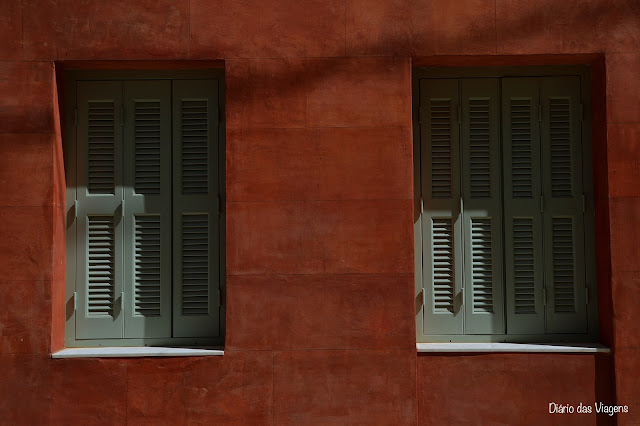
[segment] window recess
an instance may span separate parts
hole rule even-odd
[[[212,71],[207,78],[187,79],[180,73],[153,73],[153,79],[139,73],[123,72],[102,76],[98,73],[72,73],[67,80],[68,117],[74,118],[67,125],[68,140],[65,153],[67,177],[67,207],[74,213],[67,215],[67,295],[73,298],[73,309],[67,309],[66,342],[67,347],[80,346],[208,345],[221,343],[223,310],[220,298],[223,282],[220,268],[221,246],[221,222],[219,203],[222,184],[220,164],[223,131],[219,121],[222,95],[220,72]]]
[[[587,279],[595,276],[593,247],[586,244],[593,239],[593,210],[584,202],[591,197],[590,139],[582,118],[583,104],[590,100],[584,86],[585,75],[552,75],[548,69],[539,76],[486,75],[486,71],[478,77],[467,71],[464,78],[449,78],[445,72],[418,71],[414,84],[417,91],[416,137],[421,207],[421,217],[416,239],[421,259],[417,266],[417,291],[422,293],[422,305],[418,313],[418,342],[443,341],[506,341],[517,342],[594,340],[596,304],[588,304],[587,291],[596,284]]]

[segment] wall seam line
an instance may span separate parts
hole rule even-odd
[[[410,276],[414,275],[414,272],[356,272],[334,273],[330,272],[306,273],[278,273],[273,272],[269,273],[258,273],[236,274],[227,274],[228,276],[241,277],[255,277],[259,278],[266,277],[291,276],[317,276],[319,275],[328,277],[335,276],[343,276],[347,275],[367,277],[372,275],[391,276],[403,275]]]
[[[128,385],[128,371],[129,363],[125,363],[125,367],[124,365],[125,371],[125,405],[124,420],[124,424],[127,425],[128,423],[128,402],[129,398]]]
[[[55,135],[56,132],[52,130],[53,131],[43,131],[39,132],[31,131],[0,131],[0,135]]]
[[[416,384],[416,394],[414,404],[415,402],[416,417],[415,419],[416,423],[414,424],[419,425],[420,423],[420,383],[418,373],[418,368],[419,358],[417,353],[416,351],[415,362],[415,371],[414,369]]]
[[[275,425],[275,402],[274,404],[275,398],[275,351],[271,349],[272,357],[272,388],[271,403],[272,425]]]
[[[332,276],[341,277],[355,275],[369,276],[372,275],[405,275],[409,276],[413,274],[413,272],[369,272],[353,273],[349,272],[341,273],[314,272],[306,273],[267,272],[261,273],[252,273],[254,272],[246,274],[238,273],[228,273],[227,277],[263,277],[286,276],[311,276],[315,277],[324,276]],[[620,271],[623,272],[632,272],[630,271]],[[28,281],[27,279],[22,281]]]
[[[417,351],[415,345],[411,347],[386,346],[382,347],[366,347],[362,348],[354,347],[346,347],[342,346],[326,347],[311,347],[289,348],[266,348],[262,349],[258,348],[241,348],[231,349],[223,348],[225,355],[216,355],[212,357],[222,356],[223,358],[227,353],[262,352],[271,352],[273,357],[275,356],[275,352],[306,352],[329,351],[343,351],[376,352],[384,351],[391,352],[402,352],[413,351],[417,357],[418,354],[423,357],[432,356],[440,356],[444,353],[431,353],[431,356],[428,352],[421,353]],[[637,348],[627,348],[630,349],[639,349]],[[461,353],[464,355],[469,353]]]
[[[21,0],[20,3],[21,26],[21,44],[20,48],[21,52],[20,56],[21,60],[25,60],[24,45],[24,20],[23,5],[23,1]]]
[[[347,0],[343,0],[344,9],[343,7],[344,15],[344,56],[347,57]]]
[[[400,198],[389,198],[381,197],[379,198],[355,198],[333,199],[319,199],[315,198],[305,199],[277,199],[255,200],[228,200],[226,204],[237,203],[276,203],[299,202],[306,203],[329,202],[351,202],[374,201],[414,201],[414,197]]]
[[[498,25],[497,20],[497,0],[494,0],[494,30],[495,54],[499,53],[498,52],[498,44],[497,25]]]
[[[407,125],[393,124],[386,124],[384,125],[370,125],[348,126],[307,126],[309,125],[301,126],[282,127],[264,126],[230,126],[232,127],[227,126],[227,130],[242,131],[250,132],[256,130],[308,130],[310,131],[332,129],[355,129],[359,130],[364,129],[408,129],[412,126]],[[39,132],[42,133],[49,133],[47,132]]]

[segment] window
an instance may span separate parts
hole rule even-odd
[[[588,69],[576,67],[530,69],[440,70],[417,70],[414,82],[414,107],[416,166],[420,176],[416,185],[421,204],[420,220],[416,227],[416,248],[422,261],[416,261],[416,280],[423,302],[417,320],[418,342],[477,341],[533,342],[538,341],[593,341],[597,336],[591,155],[588,118],[582,116],[590,110]]]
[[[223,176],[222,168],[224,127],[220,119],[223,115],[224,87],[221,70],[200,70],[192,72],[69,72],[65,83],[66,115],[65,157],[67,184],[67,300],[73,300],[73,308],[67,305],[66,343],[67,347],[82,346],[208,345],[222,343],[223,312],[221,304],[223,285],[221,266],[223,219],[221,215]]]

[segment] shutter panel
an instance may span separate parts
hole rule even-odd
[[[423,275],[422,279],[425,303],[423,307],[423,334],[461,334],[463,330],[463,313],[461,309],[462,269],[462,222],[460,212],[460,166],[458,109],[459,103],[458,79],[422,79],[420,83],[421,157],[423,198],[424,210],[422,214],[423,246]]]
[[[122,195],[122,138],[120,121],[122,100],[122,85],[118,82],[81,82],[77,83],[78,124],[76,128],[77,136],[77,217],[76,254],[77,264],[76,277],[77,301],[76,324],[76,339],[94,339],[121,338],[123,334],[123,316],[121,312],[123,273],[122,257],[123,239],[123,226],[121,214]]]
[[[541,205],[541,174],[539,107],[539,78],[503,78],[502,85],[504,186],[505,258],[507,334],[544,334],[543,269],[542,244],[543,240]]]
[[[498,79],[491,78],[461,79],[462,115],[462,162],[464,269],[464,334],[501,334],[505,333],[504,320],[502,241],[501,163],[500,142],[499,92]]]
[[[176,80],[173,84],[173,254],[174,299],[173,326],[174,337],[214,337],[219,335],[220,313],[219,217],[218,152],[218,80]]]
[[[125,112],[124,129],[124,166],[125,244],[124,258],[125,272],[125,301],[124,306],[126,338],[171,338],[171,141],[171,82],[162,80],[148,81],[124,81]]]
[[[543,111],[542,130],[542,157],[545,168],[543,172],[545,281],[548,295],[547,308],[547,333],[583,333],[587,332],[585,289],[584,230],[582,190],[582,149],[581,130],[580,81],[579,77],[546,77],[541,79],[541,94]]]

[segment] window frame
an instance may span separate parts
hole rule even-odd
[[[226,101],[224,68],[207,67],[191,69],[74,69],[64,70],[63,99],[64,108],[62,124],[64,131],[62,140],[65,170],[66,191],[65,204],[65,314],[64,343],[66,348],[89,347],[118,347],[207,346],[220,347],[224,345],[226,325],[226,256],[225,252],[226,236],[225,150],[226,121],[225,107]],[[219,231],[218,247],[220,305],[219,310],[219,332],[217,337],[126,338],[112,339],[76,339],[76,302],[74,296],[76,281],[76,271],[75,242],[75,226],[69,226],[74,223],[75,217],[77,151],[76,128],[77,121],[76,110],[76,82],[81,81],[123,81],[138,80],[142,81],[155,80],[201,80],[214,79],[218,81],[218,165],[217,169],[218,181],[217,196],[219,200],[218,233]],[[216,193],[209,196],[215,197]]]
[[[560,342],[591,343],[598,342],[599,335],[598,302],[598,288],[595,256],[595,217],[592,146],[591,71],[588,65],[537,66],[437,67],[417,67],[412,69],[412,116],[414,171],[414,248],[416,315],[416,343],[525,343]],[[421,137],[419,112],[420,102],[420,79],[498,78],[511,77],[548,77],[571,76],[580,76],[580,91],[583,109],[582,126],[582,137],[583,191],[586,196],[584,220],[585,229],[591,230],[584,235],[586,271],[585,280],[588,291],[587,318],[587,334],[482,334],[475,335],[465,334],[445,335],[423,334],[423,271],[422,222]],[[504,286],[505,296],[508,283],[505,279]],[[505,327],[507,325],[506,309],[504,313]],[[502,142],[502,125],[500,125],[501,144]],[[501,177],[501,191],[504,191]],[[501,97],[502,92],[500,84],[499,92]],[[504,230],[504,218],[502,224]]]

